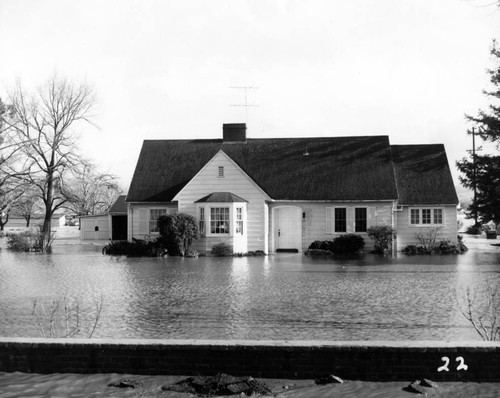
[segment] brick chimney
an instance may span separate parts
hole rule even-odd
[[[230,124],[223,124],[223,143],[242,143],[246,142],[246,123],[232,123]]]

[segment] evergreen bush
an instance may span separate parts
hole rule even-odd
[[[233,256],[233,246],[226,243],[222,242],[218,244],[217,244],[212,247],[211,254],[218,257],[226,257]]]
[[[351,254],[361,252],[365,245],[364,239],[360,235],[352,234],[345,234],[339,236],[334,239],[331,245],[331,250],[335,254]]]
[[[165,215],[158,217],[158,225],[159,235],[158,242],[167,249],[169,255],[178,256],[184,256],[188,251],[190,247],[199,237],[199,232],[197,220],[193,216],[183,213],[179,213],[177,214]]]
[[[102,253],[106,255],[122,255],[130,257],[156,257],[162,254],[165,250],[156,242],[147,241],[139,240],[135,240],[132,242],[124,241],[120,241],[112,242],[107,245],[102,249]]]

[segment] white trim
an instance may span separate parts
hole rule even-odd
[[[445,216],[446,212],[444,207],[436,206],[413,206],[408,208],[408,227],[422,228],[437,227],[445,226],[446,224]],[[431,210],[431,223],[422,223],[422,210]],[[434,223],[434,210],[441,210],[442,223]],[[411,216],[412,210],[418,210],[419,218],[419,222],[415,224],[411,222]]]
[[[205,230],[204,237],[245,237],[248,235],[247,230],[247,215],[248,211],[246,202],[203,202],[199,203],[196,203],[196,218],[199,223],[200,219],[200,209],[204,208],[204,222]],[[211,208],[229,208],[229,229],[228,233],[211,233]],[[243,234],[236,234],[236,208],[242,208],[243,224]]]
[[[200,169],[200,170],[175,196],[171,201],[179,201],[179,196],[183,194],[184,190],[188,189],[193,182],[213,161],[213,160],[221,154],[239,170],[264,196],[264,200],[272,200],[266,192],[246,173],[221,149]]]
[[[391,203],[396,201],[396,199],[383,199],[377,200],[379,199],[369,200],[301,200],[281,199],[271,199],[272,203],[280,204],[281,203],[333,203],[331,204],[340,203],[370,203],[387,202],[391,202]]]

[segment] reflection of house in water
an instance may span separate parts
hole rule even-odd
[[[85,240],[127,240],[127,206],[125,202],[125,195],[120,195],[107,213],[96,215],[80,216],[80,239]]]
[[[443,145],[390,145],[388,136],[374,136],[268,139],[246,139],[246,124],[224,124],[223,139],[197,140],[145,140],[143,145],[127,197],[128,209],[128,239],[154,237],[158,235],[157,220],[160,215],[180,212],[190,214],[197,219],[202,237],[192,248],[202,252],[210,251],[214,244],[225,242],[231,244],[236,252],[256,251],[305,250],[314,240],[329,240],[344,233],[354,233],[363,236],[368,246],[372,243],[367,234],[367,227],[378,225],[391,225],[398,231],[398,249],[415,242],[415,233],[431,227],[441,227],[441,238],[456,242],[457,226],[456,206],[458,201]]]

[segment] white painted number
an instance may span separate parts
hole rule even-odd
[[[448,366],[450,361],[448,357],[443,357],[440,359],[446,363],[437,369],[438,372],[444,371],[447,371],[448,373],[449,369]]]
[[[464,358],[460,356],[456,358],[456,362],[460,362],[459,367],[458,365],[457,370],[467,370],[469,366],[464,363]]]
[[[439,372],[444,371],[448,372],[449,370],[448,366],[450,362],[449,358],[447,357],[442,357],[441,360],[445,363],[436,370]],[[465,364],[464,359],[462,356],[455,358],[455,361],[460,363],[457,367],[457,370],[467,370],[469,366]]]

